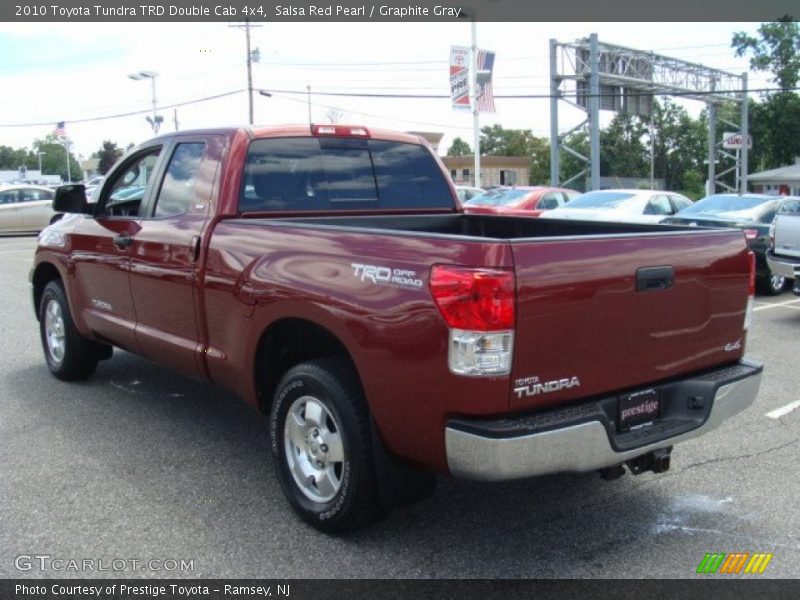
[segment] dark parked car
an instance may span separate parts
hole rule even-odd
[[[776,295],[782,292],[786,284],[786,277],[771,271],[766,260],[766,252],[769,246],[769,229],[778,211],[782,198],[773,195],[751,194],[715,194],[702,199],[682,210],[675,216],[664,220],[663,223],[682,224],[717,227],[730,227],[743,229],[749,247],[756,255],[756,267],[757,287],[759,292],[766,295]]]

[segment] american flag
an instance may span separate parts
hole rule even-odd
[[[65,128],[65,122],[61,122],[57,123],[54,130],[53,131],[53,135],[59,138],[61,138],[66,137]]]
[[[496,112],[494,102],[492,82],[492,74],[495,57],[495,53],[478,49],[477,64],[477,69],[479,74],[483,71],[488,71],[488,77],[484,80],[480,76],[476,92],[477,98],[478,112]]]

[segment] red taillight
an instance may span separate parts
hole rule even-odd
[[[368,129],[360,126],[326,125],[312,125],[311,128],[312,135],[319,136],[359,137],[365,138],[369,138],[370,136]]]
[[[758,230],[752,229],[745,229],[744,232],[745,238],[747,242],[755,240],[758,236]]]
[[[753,252],[748,250],[749,268],[749,279],[748,296],[755,296],[756,282],[756,261],[755,256]]]
[[[437,306],[448,325],[454,328],[473,331],[496,331],[513,329],[515,318],[515,284],[513,272],[509,270],[473,268],[438,265],[431,268],[430,287]]]

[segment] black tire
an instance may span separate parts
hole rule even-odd
[[[780,295],[784,290],[786,285],[786,278],[774,274],[770,271],[768,275],[757,279],[757,287],[760,294],[770,296]]]
[[[99,359],[98,345],[84,337],[77,331],[72,318],[62,283],[56,279],[46,284],[42,294],[39,308],[40,336],[47,364],[53,375],[62,380],[71,381],[88,378],[95,370]],[[62,340],[59,344],[51,344],[48,340],[48,333]],[[49,318],[48,311],[53,311],[53,315]]]
[[[342,533],[360,528],[374,521],[381,513],[379,494],[371,439],[369,414],[357,376],[348,361],[336,359],[321,359],[300,364],[289,370],[278,384],[270,413],[270,438],[275,467],[280,483],[291,506],[304,521],[325,533]],[[306,445],[294,443],[300,434]],[[315,419],[310,409],[323,416]],[[285,435],[294,426],[294,435]],[[341,450],[329,448],[327,442]],[[304,486],[299,483],[302,478],[307,482]],[[286,424],[291,419],[295,419],[294,424]]]

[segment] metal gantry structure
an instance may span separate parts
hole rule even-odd
[[[651,115],[654,95],[673,95],[701,101],[707,104],[709,121],[708,152],[708,177],[712,194],[719,186],[730,191],[747,192],[747,143],[734,155],[726,151],[716,142],[717,108],[724,103],[735,102],[741,106],[740,124],[723,121],[742,135],[743,140],[748,140],[747,73],[739,75],[651,52],[600,42],[594,32],[589,37],[570,43],[561,43],[554,39],[550,39],[550,115],[551,185],[566,185],[588,174],[592,191],[600,188],[600,110],[625,112],[647,118]],[[558,109],[560,100],[587,113],[586,119],[564,133],[559,133]],[[560,160],[562,150],[586,162],[586,168],[565,182],[560,180]],[[563,143],[565,137],[587,125],[589,130],[590,156],[586,157]],[[718,155],[735,160],[734,166],[720,173],[714,172]],[[734,170],[737,174],[734,186],[730,186],[718,179]]]

